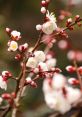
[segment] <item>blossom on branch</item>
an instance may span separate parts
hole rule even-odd
[[[55,73],[52,79],[50,78],[48,78],[44,79],[43,85],[43,89],[45,101],[48,106],[52,109],[61,113],[62,114],[66,113],[67,112],[78,103],[79,103],[79,99],[80,100],[82,95],[80,90],[77,88],[73,88],[68,85],[66,81],[66,77],[60,74]]]
[[[19,40],[21,37],[21,33],[15,30],[11,31],[11,38],[14,40]]]
[[[18,48],[18,43],[16,41],[12,41],[8,43],[9,49],[8,47],[8,51],[16,51]]]
[[[4,79],[1,75],[0,77],[0,88],[6,90],[7,88],[7,84],[6,79]]]

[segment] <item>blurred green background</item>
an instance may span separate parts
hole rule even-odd
[[[0,72],[4,70],[8,70],[12,72],[14,76],[16,76],[18,75],[20,70],[19,68],[19,64],[14,58],[15,54],[13,53],[7,52],[7,42],[9,38],[5,31],[5,28],[8,27],[14,30],[17,30],[21,32],[22,36],[21,43],[25,42],[29,43],[29,45],[30,47],[34,45],[34,44],[37,40],[38,36],[39,33],[37,32],[35,28],[36,24],[41,23],[42,23],[42,19],[43,17],[41,13],[40,12],[40,4],[41,0],[0,0]],[[22,105],[20,110],[22,110],[17,114],[21,117],[42,117],[47,113],[51,112],[51,111],[46,105],[43,98],[43,95],[41,87],[42,85],[42,81],[41,79],[38,83],[38,88],[34,89],[30,87],[28,87],[25,95],[26,95],[21,104]],[[75,27],[77,28],[73,31],[72,32],[68,31],[69,35],[69,40],[70,38],[72,42],[75,47],[76,48],[82,50],[82,28],[79,28]],[[66,52],[61,51],[61,50],[56,47],[54,47],[54,49],[57,53],[58,62],[57,62],[59,67],[63,69],[63,70],[65,74],[64,68],[65,70],[65,66],[69,64],[69,62],[66,58]],[[54,14],[55,12],[57,19],[59,14],[60,9],[65,9],[66,7],[63,1],[61,0],[52,0],[52,3],[51,3],[49,8],[51,12],[54,11]],[[72,18],[73,17],[77,14],[80,14],[82,17],[82,3],[81,5],[78,5],[70,10],[73,14]],[[15,86],[15,85],[14,81],[10,81],[10,83],[8,86],[8,91],[11,92]],[[62,21],[59,24],[59,25],[64,27],[66,22]],[[45,117],[47,117],[46,115]]]

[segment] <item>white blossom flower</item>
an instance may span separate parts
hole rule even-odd
[[[26,65],[27,67],[36,68],[37,64],[37,60],[33,57],[30,57],[27,62]]]
[[[48,69],[50,69],[55,66],[56,66],[56,59],[52,58],[46,61],[46,62]]]
[[[5,80],[4,80],[2,76],[0,76],[0,88],[6,90],[7,88],[7,84]]]
[[[27,83],[30,83],[32,81],[31,77],[28,76],[26,79]]]
[[[16,51],[18,48],[18,43],[15,41],[11,41],[9,46],[8,51]]]
[[[52,93],[47,93],[44,97],[46,103],[51,109],[55,109],[57,103],[57,99],[56,101],[54,93],[50,92]]]
[[[58,111],[62,114],[63,114],[69,111],[70,110],[72,106],[71,105],[66,98],[62,95],[61,91],[51,91],[50,93],[46,93],[44,97],[45,97],[46,104],[52,109],[55,109],[53,110]]]
[[[18,40],[22,37],[20,36],[21,34],[21,33],[15,30],[11,32],[11,37],[16,38],[14,39]]]
[[[48,69],[46,63],[41,62],[37,65],[40,66],[41,70],[44,71],[48,71]]]
[[[57,91],[58,92],[55,92],[56,103],[55,110],[61,112],[59,113],[63,114],[69,111],[71,108],[72,107],[68,101],[61,93]]]
[[[62,114],[63,114],[69,111],[72,107],[68,100],[67,99],[63,94],[62,92],[62,88],[60,89],[53,88],[52,83],[53,83],[53,79],[51,79],[52,81],[51,82],[51,86],[50,83],[50,79],[46,78],[43,83],[43,89],[45,101],[48,106],[52,109],[56,111],[58,111]]]
[[[52,84],[53,88],[59,89],[63,88],[66,84],[66,80],[65,76],[64,76],[61,74],[55,73],[54,75]]]
[[[37,25],[36,26],[36,30],[41,30],[42,28],[43,27],[39,24]]]
[[[50,84],[51,81],[52,83],[52,79],[46,78],[45,79],[43,82],[43,87],[42,87],[44,94],[51,93],[52,92],[52,88]]]
[[[42,25],[42,31],[46,34],[52,34],[54,30],[58,29],[57,28],[57,24],[55,22],[49,21],[45,23]]]
[[[48,78],[44,79],[43,86],[43,91],[46,104],[52,109],[56,111],[58,111],[62,114],[63,114],[69,111],[72,107],[76,106],[77,103],[78,105],[79,99],[80,101],[82,95],[80,89],[70,87],[66,82],[66,78],[62,75],[57,73],[55,73],[54,77],[52,79]],[[66,92],[66,94],[63,93],[63,89],[61,88],[65,88]]]
[[[79,100],[81,97],[81,91],[79,89],[70,87],[69,87],[66,88],[67,92],[67,99],[69,102],[71,104],[79,102]]]
[[[55,22],[56,24],[56,18],[54,13],[52,11],[51,15],[47,9],[47,12],[46,17],[51,21],[54,23]]]
[[[42,25],[42,31],[46,34],[52,34],[54,30],[55,31],[57,29],[56,18],[54,14],[52,12],[50,15],[48,10],[46,16],[47,17],[49,21],[48,21]]]
[[[42,62],[45,61],[45,55],[43,51],[36,51],[34,52],[35,58],[38,62]]]

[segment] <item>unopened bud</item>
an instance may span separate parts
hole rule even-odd
[[[37,86],[37,84],[33,81],[32,80],[31,85],[32,87],[36,88]]]
[[[70,78],[69,80],[68,78],[68,83],[72,85],[78,85],[79,84],[79,80],[78,80],[74,78]]]
[[[71,73],[75,72],[75,67],[74,67],[70,65],[66,67],[66,70]]]
[[[7,100],[11,98],[11,95],[7,93],[3,93],[5,94],[2,94],[2,98]]]
[[[44,14],[46,13],[46,8],[44,7],[41,8],[41,13]]]

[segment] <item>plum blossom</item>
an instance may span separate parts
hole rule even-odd
[[[1,75],[0,78],[0,88],[6,90],[7,88],[7,83],[5,79],[4,81],[4,79]]]
[[[16,51],[18,48],[18,43],[16,41],[12,41],[7,45],[9,46],[8,51]]]
[[[15,30],[14,29],[11,33],[11,37],[16,40],[19,40],[21,37],[21,33]]]
[[[67,112],[74,106],[78,103],[82,95],[81,96],[81,91],[79,89],[75,88],[73,88],[69,86],[68,85],[66,81],[66,77],[60,74],[56,73],[55,74],[52,79],[50,78],[48,78],[44,79],[43,85],[43,89],[44,97],[45,101],[48,106],[49,107],[54,110],[60,112],[62,114],[66,113]]]
[[[40,24],[36,25],[36,29],[38,30],[42,30],[45,34],[49,35],[53,33],[53,31],[55,31],[57,29],[56,18],[54,14],[52,12],[51,15],[47,9],[47,11],[46,15],[47,21],[41,25]],[[45,13],[46,11],[45,7],[42,7],[41,10],[41,12]]]
[[[7,78],[12,76],[12,74],[8,71],[3,71],[2,73],[2,77],[6,77]]]
[[[54,14],[52,13],[50,14],[48,10],[46,16],[46,18],[49,20],[43,24],[42,27],[42,31],[46,34],[52,34],[54,30],[55,31],[57,29],[56,18]]]
[[[71,105],[70,104],[68,101],[69,100],[65,100],[67,99],[61,94],[63,93],[56,91],[54,92],[54,91],[45,95],[45,100],[47,104],[50,108],[56,110],[54,111],[58,111],[63,114],[71,109]]]
[[[46,63],[49,71],[51,68],[56,66],[56,61],[58,61],[54,58],[52,58],[48,60],[47,59]]]
[[[42,71],[48,71],[48,69],[46,63],[42,62],[41,61],[38,65]]]
[[[72,104],[79,101],[77,100],[80,99],[81,95],[81,91],[79,89],[75,88],[75,89],[71,87],[67,87],[67,93],[68,91],[67,96],[67,100],[68,100],[70,104]]]
[[[27,62],[26,65],[27,67],[36,68],[37,64],[37,60],[33,57],[30,57]]]
[[[53,21],[49,21],[45,23],[42,25],[42,31],[46,34],[52,34],[55,29],[56,31],[57,26],[56,23],[52,22]]]
[[[19,51],[22,52],[26,50],[27,50],[28,46],[28,43],[24,43],[24,44],[19,46]]]
[[[55,73],[53,77],[53,81],[52,84],[53,88],[59,89],[63,88],[66,84],[66,78],[61,74]]]
[[[36,68],[40,61],[41,62],[45,61],[45,55],[43,51],[35,51],[34,53],[34,57],[30,57],[27,62],[26,65],[27,67]]]
[[[39,62],[40,62],[43,61],[41,62],[45,61],[45,55],[43,51],[35,51],[34,54],[35,55],[35,59]]]

